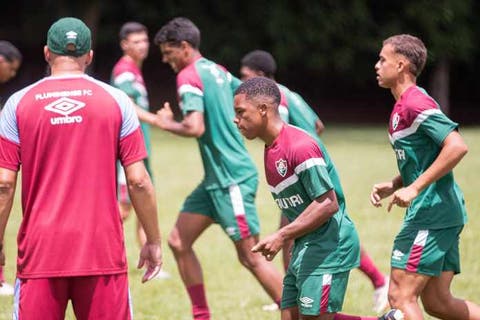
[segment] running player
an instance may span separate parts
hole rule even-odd
[[[118,88],[127,94],[131,99],[134,105],[139,118],[144,140],[148,155],[149,156],[143,160],[150,177],[153,177],[149,159],[151,155],[150,128],[150,124],[154,123],[156,119],[155,114],[149,112],[149,102],[147,92],[141,70],[142,65],[148,54],[149,48],[148,30],[144,25],[137,22],[126,22],[121,28],[119,33],[120,45],[123,55],[115,65],[112,72],[112,85]],[[118,198],[121,216],[124,221],[130,214],[132,207],[128,192],[126,179],[123,168],[119,168],[117,175]],[[146,241],[145,234],[138,219],[136,223],[137,241],[141,247]],[[164,278],[170,275],[164,271],[162,269],[157,276]]]
[[[273,234],[261,240],[252,248],[252,252],[259,252],[270,262],[280,250],[286,241],[295,240],[289,265],[283,283],[283,291],[281,307],[281,319],[286,320],[301,319],[334,319],[343,320],[378,319],[373,317],[362,317],[338,314],[342,307],[350,271],[359,265],[360,247],[356,230],[345,209],[345,203],[338,180],[331,180],[322,151],[315,140],[304,131],[296,127],[288,125],[281,119],[278,108],[281,98],[280,90],[273,80],[262,77],[255,77],[243,83],[236,91],[234,99],[235,117],[234,121],[243,135],[248,139],[259,138],[265,142],[265,172],[268,185],[275,201],[290,222]],[[402,314],[394,309],[380,319],[396,319]]]
[[[67,302],[71,299],[76,319],[131,319],[127,274],[127,265],[123,234],[115,190],[115,162],[119,158],[125,168],[132,203],[145,231],[147,240],[140,253],[139,267],[146,265],[147,269],[142,281],[150,280],[160,270],[161,260],[160,234],[158,226],[154,188],[142,161],[147,156],[137,116],[128,95],[83,73],[92,60],[90,30],[82,21],[71,17],[58,20],[49,29],[44,53],[45,59],[51,67],[51,75],[17,92],[9,98],[0,116],[0,246],[3,242],[5,227],[12,207],[18,170],[22,167],[22,200],[23,216],[18,237],[17,279],[15,287],[14,319],[64,319]],[[5,258],[0,254],[0,263]]]
[[[400,174],[390,181],[374,185],[371,195],[371,203],[377,207],[381,206],[381,200],[392,195],[388,207],[388,212],[394,204],[407,209],[403,226],[394,241],[391,259],[391,278],[389,296],[391,307],[402,309],[407,319],[423,319],[422,311],[418,304],[419,296],[427,313],[440,319],[480,319],[480,307],[472,302],[455,298],[451,295],[450,286],[454,275],[460,272],[459,237],[466,220],[466,213],[463,194],[455,182],[452,171],[467,152],[467,147],[458,131],[458,125],[441,112],[437,103],[422,89],[416,86],[416,81],[426,62],[427,50],[422,41],[416,37],[404,34],[393,36],[385,40],[375,67],[379,86],[390,89],[396,101],[391,114],[389,125],[389,138],[395,153]]]
[[[155,44],[159,46],[163,57],[163,62],[168,63],[177,75],[177,90],[183,117],[181,122],[175,121],[168,102],[158,113],[160,128],[181,136],[197,138],[204,168],[205,176],[202,182],[186,199],[173,229],[169,237],[169,245],[175,257],[180,274],[191,300],[194,319],[211,319],[205,292],[201,266],[192,247],[194,243],[204,230],[214,223],[218,223],[234,243],[240,261],[257,279],[273,300],[278,303],[281,297],[281,275],[271,263],[254,254],[249,250],[258,242],[259,224],[254,201],[258,183],[256,168],[245,147],[240,134],[231,121],[234,117],[233,106],[232,76],[223,68],[203,57],[199,51],[200,39],[200,31],[189,19],[178,17],[170,21],[159,30],[155,37]]]
[[[286,116],[281,116],[285,121],[306,131],[317,143],[322,151],[327,167],[328,172],[330,177],[335,184],[337,193],[343,197],[343,191],[341,187],[339,176],[322,140],[319,136],[319,132],[323,131],[324,127],[317,115],[301,96],[282,85],[277,83],[281,93],[281,109]],[[389,277],[381,272],[376,266],[366,251],[361,246],[360,253],[360,264],[359,268],[363,273],[369,277],[374,288],[373,301],[373,310],[378,314],[382,313],[388,306],[388,291]],[[268,52],[261,50],[255,50],[245,55],[242,59],[240,72],[242,80],[246,80],[256,76],[264,76],[275,81],[276,63],[272,55]],[[285,270],[289,264],[290,252],[292,242],[288,242],[282,252]],[[284,226],[289,222],[282,214],[281,219],[280,227]]]
[[[1,40],[0,43],[0,84],[6,83],[15,76],[21,64],[22,60],[22,56],[20,52],[14,45],[7,41]],[[5,280],[4,271],[4,266],[0,264],[0,295],[13,295],[14,290],[12,285],[8,284]],[[3,107],[2,104],[3,101],[0,100],[0,109]]]

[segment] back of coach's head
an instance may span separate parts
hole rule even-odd
[[[79,19],[70,17],[60,19],[53,24],[48,31],[47,38],[47,46],[50,52],[62,56],[80,57],[90,52],[91,48],[91,33],[89,28]]]
[[[180,45],[181,42],[184,41],[188,43],[195,49],[199,49],[201,37],[200,35],[200,31],[196,25],[190,20],[186,18],[182,17],[177,17],[171,20],[160,29],[155,36],[154,41],[155,45],[159,45],[165,43],[172,45]]]

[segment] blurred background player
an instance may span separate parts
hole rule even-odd
[[[324,144],[319,135],[324,129],[324,125],[310,106],[305,101],[301,96],[282,85],[277,83],[281,93],[281,100],[280,107],[286,110],[281,109],[281,115],[283,120],[306,131],[318,144],[323,154],[329,174],[333,182],[337,185],[336,190],[343,198],[343,191],[340,182],[339,176],[332,160],[329,155]],[[373,309],[378,315],[388,307],[388,289],[389,277],[381,272],[376,266],[365,250],[361,246],[360,264],[359,268],[363,273],[369,277],[374,288],[373,303]],[[270,53],[262,50],[254,50],[245,55],[242,59],[240,73],[242,81],[254,77],[263,76],[273,80],[277,69],[276,62]],[[290,250],[292,242],[286,242],[286,246],[282,252],[285,269],[287,268],[290,258]],[[280,226],[284,226],[289,222],[282,214]]]
[[[14,198],[18,170],[22,169],[22,219],[18,234],[17,277],[15,286],[14,319],[63,319],[68,302],[72,302],[73,310],[77,319],[131,319],[132,314],[128,284],[128,270],[122,226],[116,196],[116,161],[120,160],[125,168],[132,203],[146,233],[147,241],[141,250],[138,267],[147,266],[142,282],[150,280],[160,269],[162,258],[154,187],[142,161],[147,155],[135,110],[128,96],[112,86],[85,75],[85,70],[93,60],[90,29],[79,19],[68,17],[54,22],[48,31],[44,57],[51,67],[51,75],[13,94],[8,100],[0,116],[0,245],[3,244],[4,233]],[[0,265],[5,257],[0,253]]]
[[[346,211],[345,202],[338,180],[332,178],[317,141],[303,130],[285,123],[281,118],[279,110],[281,95],[278,86],[273,80],[263,77],[254,77],[243,83],[236,91],[234,101],[236,126],[247,139],[260,138],[265,144],[264,160],[267,183],[274,199],[290,222],[274,233],[260,240],[251,251],[259,252],[270,262],[281,249],[286,241],[294,241],[291,260],[284,278],[281,308],[281,320],[309,319],[330,320],[356,320],[379,319],[374,317],[364,317],[339,314],[342,308],[350,271],[359,265],[360,247],[356,230]],[[401,319],[401,312],[392,310],[380,319]]]
[[[22,56],[20,52],[14,45],[7,41],[0,40],[0,84],[5,83],[11,79],[15,76],[21,64],[22,60]],[[14,290],[12,285],[6,283],[4,275],[4,266],[0,264],[0,295],[13,295]],[[0,97],[0,109],[4,108],[3,107],[3,101]]]
[[[127,22],[121,28],[119,33],[120,45],[123,55],[115,65],[113,69],[111,83],[124,92],[130,97],[135,107],[136,113],[139,118],[144,140],[148,155],[144,160],[145,167],[153,181],[153,175],[150,164],[151,150],[150,127],[156,119],[156,115],[149,112],[149,103],[147,91],[141,70],[144,60],[148,57],[149,47],[148,29],[143,25],[137,22]],[[119,164],[117,180],[119,208],[123,220],[127,219],[130,214],[132,207],[128,192],[127,183],[124,171]],[[141,248],[146,240],[144,231],[137,219],[136,224],[136,235],[138,243]],[[170,275],[162,269],[158,274],[156,278],[168,278]]]
[[[391,307],[402,309],[407,320],[423,319],[423,313],[418,303],[420,296],[425,311],[432,316],[442,319],[480,319],[480,306],[466,300],[455,298],[452,294],[450,288],[454,275],[460,273],[459,237],[467,219],[463,193],[455,182],[452,170],[461,160],[467,152],[468,148],[458,131],[458,124],[449,119],[440,109],[439,105],[425,91],[416,85],[417,79],[423,69],[427,59],[427,50],[424,44],[419,38],[405,34],[390,37],[384,41],[375,69],[379,86],[390,90],[396,102],[391,113],[388,132],[391,145],[395,153],[400,174],[396,176],[390,181],[374,185],[370,200],[374,206],[380,207],[382,199],[392,196],[389,202],[388,211],[395,205],[406,209],[403,226],[394,241],[391,258],[391,277],[389,293]]]
[[[234,243],[239,260],[257,279],[275,303],[280,303],[282,287],[280,272],[272,264],[249,250],[258,242],[259,223],[254,201],[258,184],[258,176],[255,166],[246,149],[241,136],[234,124],[232,77],[224,68],[203,57],[199,51],[200,39],[200,31],[191,21],[185,18],[177,17],[165,24],[155,36],[155,44],[159,46],[164,64],[168,63],[177,75],[177,90],[183,118],[181,122],[175,121],[172,111],[168,103],[158,112],[160,128],[181,136],[196,138],[200,149],[205,175],[201,183],[186,199],[173,229],[169,237],[169,245],[172,250],[177,263],[178,269],[191,300],[194,319],[211,319],[205,292],[201,265],[193,249],[193,244],[204,231],[214,223],[218,223]]]

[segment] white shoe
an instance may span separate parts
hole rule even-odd
[[[377,313],[375,314],[380,314],[388,307],[389,307],[388,295],[389,281],[389,276],[385,276],[385,284],[379,288],[375,289],[373,296],[373,311]]]
[[[262,310],[265,311],[271,312],[279,310],[279,308],[278,304],[274,303],[272,304],[264,305],[262,306]]]
[[[166,279],[171,278],[171,275],[167,272],[162,269],[164,268],[162,268],[155,277],[154,279]]]
[[[5,282],[1,282],[0,285],[0,296],[9,296],[14,294],[14,288],[9,284]]]

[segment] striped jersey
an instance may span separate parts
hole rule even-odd
[[[266,177],[270,190],[275,201],[290,222],[294,220],[317,198],[334,188],[334,184],[330,178],[322,152],[315,140],[302,130],[285,124],[279,135],[270,146],[265,146],[264,161]],[[301,247],[309,247],[309,256],[327,257],[307,267],[302,272],[318,273],[331,272],[341,272],[349,270],[358,266],[359,252],[358,236],[353,223],[346,212],[343,198],[338,200],[340,209],[329,220],[317,229],[295,240],[295,247],[291,261],[295,261],[295,255]]]
[[[122,224],[116,199],[116,162],[119,158],[124,166],[145,159],[146,152],[138,120],[130,99],[121,91],[86,75],[74,75],[58,77],[47,77],[17,92],[9,98],[0,116],[0,167],[16,171],[22,169],[22,201],[23,217],[17,239],[18,243],[17,276],[21,278],[35,278],[125,273],[127,268]]]
[[[424,172],[429,168],[439,155],[444,140],[452,131],[457,129],[458,124],[450,120],[439,108],[438,104],[422,89],[416,86],[410,86],[395,104],[390,117],[388,133],[390,141],[397,159],[397,163],[404,186],[410,185]],[[453,172],[450,172],[424,189],[412,202],[406,211],[405,224],[425,227],[429,229],[444,228],[462,225],[466,222],[466,212],[463,194],[454,180]]]
[[[258,175],[255,166],[247,151],[242,138],[234,123],[233,91],[237,85],[231,74],[222,67],[207,59],[201,57],[180,71],[177,76],[177,87],[181,110],[184,115],[193,111],[202,112],[204,117],[205,131],[203,135],[197,139],[205,173],[204,182],[207,189],[227,188],[231,185],[239,183],[249,178]]]

